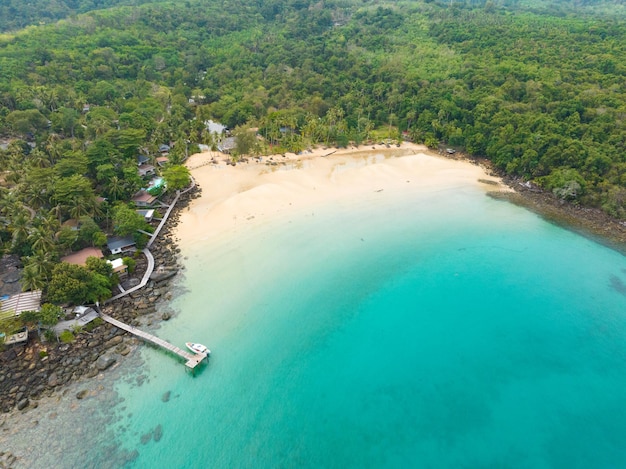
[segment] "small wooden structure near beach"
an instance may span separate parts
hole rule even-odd
[[[142,339],[166,350],[173,354],[178,356],[186,360],[185,366],[193,372],[198,365],[208,358],[207,353],[190,353],[162,339],[115,319],[103,313],[100,313],[100,317],[105,321]]]

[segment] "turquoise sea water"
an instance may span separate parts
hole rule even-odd
[[[143,348],[143,363],[124,363],[120,373],[148,375],[145,384],[122,380],[115,385],[122,402],[107,410],[115,415],[99,428],[100,446],[65,459],[65,467],[115,467],[120,450],[139,451],[130,468],[383,468],[626,468],[626,257],[545,221],[522,209],[487,197],[479,189],[462,187],[435,192],[380,192],[356,201],[342,201],[265,223],[252,224],[209,244],[198,243],[184,248],[186,270],[181,293],[171,305],[178,315],[155,333],[179,345],[191,340],[207,344],[213,352],[210,362],[195,378],[185,373],[181,364],[158,350]],[[162,439],[141,442],[158,424],[162,427]],[[169,390],[170,401],[161,400]]]

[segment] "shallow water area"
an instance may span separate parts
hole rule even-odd
[[[121,467],[136,456],[124,450],[117,439],[114,425],[125,413],[124,398],[115,392],[115,387],[126,381],[136,384],[142,380],[142,361],[139,355],[130,354],[122,366],[115,364],[105,372],[91,379],[82,379],[65,387],[62,392],[35,401],[31,398],[31,405],[26,411],[0,416],[0,451],[8,452],[15,456],[16,460],[10,467],[20,468],[81,467],[116,468]]]
[[[181,247],[186,268],[178,286],[184,291],[170,305],[178,314],[154,333],[180,347],[187,341],[204,343],[213,351],[209,363],[193,378],[175,358],[146,346],[141,351],[142,363],[127,362],[120,367],[128,378],[115,384],[117,402],[101,403],[105,426],[85,429],[95,451],[78,456],[68,452],[69,467],[100,467],[113,457],[137,456],[127,467],[255,467],[426,467],[599,468],[626,466],[622,441],[626,436],[626,375],[623,370],[626,354],[626,259],[616,252],[546,222],[521,208],[485,196],[485,188],[475,183],[475,174],[458,178],[459,167],[417,158],[405,160],[377,160],[342,171],[332,161],[310,162],[311,168],[293,168],[288,180],[264,179],[253,187],[248,180],[233,180],[233,186],[246,189],[225,197],[205,183],[202,190],[211,195],[209,205],[194,205],[184,217],[197,228],[182,236]],[[221,205],[236,210],[217,228]],[[443,178],[418,178],[432,165]],[[251,203],[261,194],[272,206]],[[143,374],[147,377],[141,386],[129,377]],[[305,201],[301,193],[327,192]],[[218,183],[230,169],[215,169]],[[308,177],[315,167],[326,179]]]

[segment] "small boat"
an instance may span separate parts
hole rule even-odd
[[[209,349],[205,346],[201,344],[197,343],[195,343],[187,342],[186,345],[191,351],[197,354],[206,354],[207,356],[211,353]]]

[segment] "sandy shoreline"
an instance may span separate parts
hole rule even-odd
[[[207,152],[194,155],[186,163],[202,191],[202,196],[191,203],[188,209],[182,213],[176,232],[182,248],[229,232],[249,223],[259,223],[318,205],[341,200],[353,200],[376,191],[396,191],[400,193],[408,188],[427,191],[433,191],[456,186],[471,185],[483,187],[485,191],[510,190],[496,177],[490,175],[482,168],[470,162],[443,158],[421,145],[403,143],[400,147],[379,145],[348,149],[327,149],[321,148],[299,155],[292,154],[268,156],[232,166],[227,164],[227,156],[216,152]]]

